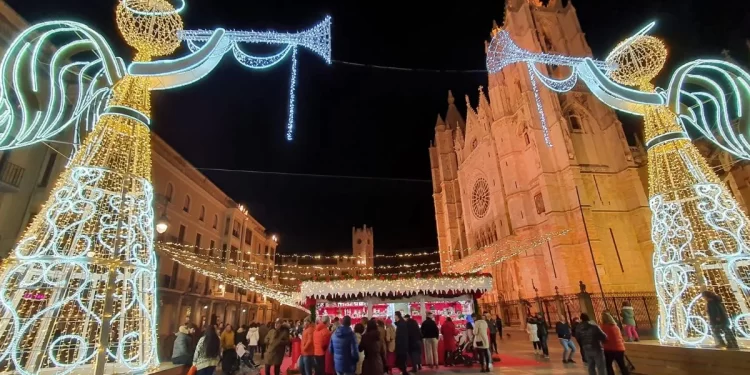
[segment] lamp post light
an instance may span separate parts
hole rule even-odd
[[[155,228],[158,234],[163,234],[168,230],[169,226],[169,221],[167,216],[165,212],[159,219],[156,224]]]

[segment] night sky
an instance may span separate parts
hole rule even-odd
[[[214,172],[204,172],[212,181],[237,201],[246,204],[254,217],[281,238],[279,251],[290,253],[346,252],[351,248],[351,226],[366,224],[375,228],[375,251],[386,252],[435,249],[437,243],[427,147],[433,137],[436,114],[445,112],[447,91],[452,88],[461,109],[467,92],[476,106],[477,86],[487,84],[485,73],[434,73],[385,70],[334,63],[329,66],[309,51],[300,51],[295,141],[285,141],[290,60],[267,71],[249,71],[238,64],[229,54],[209,77],[189,87],[154,94],[154,130],[196,167],[423,180],[414,181],[326,178]],[[504,1],[426,2],[422,6],[404,7],[411,2],[307,1],[190,0],[183,16],[186,28],[224,28],[293,31],[310,27],[329,15],[333,16],[333,60],[412,68],[449,69],[484,69],[484,41],[488,39],[493,18],[502,21]],[[665,39],[670,47],[669,69],[692,58],[719,55],[726,48],[742,63],[750,62],[745,40],[750,37],[750,6],[747,2],[675,0],[671,1],[636,0],[624,1],[574,0],[579,18],[595,56],[604,56],[616,43],[653,19],[659,21],[652,33]],[[103,33],[127,62],[132,54],[115,29],[114,14],[115,0],[6,0],[30,23],[53,19],[83,21]],[[273,50],[249,47],[245,50],[268,54]]]

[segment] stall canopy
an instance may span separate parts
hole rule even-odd
[[[372,298],[389,299],[400,299],[418,295],[440,298],[449,298],[464,295],[471,295],[475,298],[479,298],[483,293],[492,288],[492,278],[490,274],[443,275],[414,276],[399,278],[387,278],[383,277],[359,278],[316,280],[305,281],[300,284],[300,291],[297,297],[299,303],[307,305],[316,300],[338,301],[355,300],[360,300]]]

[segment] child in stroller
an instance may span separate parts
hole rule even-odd
[[[457,350],[453,354],[453,360],[455,364],[463,364],[467,367],[471,367],[476,360],[476,356],[474,350],[471,340],[469,340],[467,336],[461,335],[457,346]]]
[[[253,360],[253,354],[249,351],[247,349],[243,342],[239,342],[236,346],[237,357],[239,358],[239,362],[246,365],[251,368],[257,368],[261,365],[255,363]]]

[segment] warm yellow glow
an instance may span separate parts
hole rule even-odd
[[[606,61],[610,66],[618,67],[610,72],[610,77],[615,81],[625,85],[641,87],[648,84],[653,78],[657,76],[663,67],[667,56],[667,49],[662,41],[654,37],[646,35],[641,35],[624,41],[614,49],[615,53],[611,54]]]
[[[129,10],[121,1],[117,6],[116,19],[119,30],[127,43],[138,51],[137,59],[162,56],[173,53],[179,46],[180,42],[177,36],[177,32],[183,29],[183,23],[180,15],[174,12],[175,8],[167,0],[127,0],[129,8],[146,13],[152,12],[157,14],[136,14]]]

